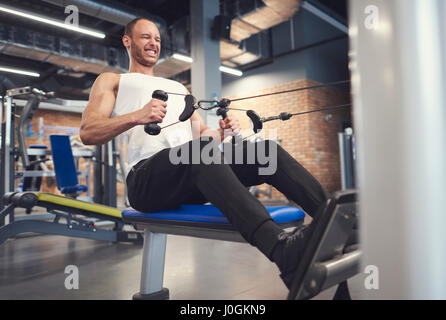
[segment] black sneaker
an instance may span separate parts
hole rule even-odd
[[[297,269],[307,243],[310,224],[304,224],[297,227],[291,232],[284,232],[279,235],[279,244],[278,244],[280,252],[278,252],[279,255],[275,261],[281,272],[280,276],[289,290],[290,289]]]

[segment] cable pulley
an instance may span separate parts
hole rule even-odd
[[[317,112],[321,112],[329,110],[350,107],[352,104],[344,104],[335,106],[331,106],[292,114],[287,112],[281,112],[279,115],[267,117],[261,117],[258,113],[253,110],[249,110],[229,107],[232,102],[258,98],[267,96],[314,89],[345,84],[349,83],[351,80],[343,80],[320,85],[304,87],[258,95],[239,98],[231,100],[226,98],[210,100],[199,100],[198,103],[193,95],[189,94],[167,92],[160,90],[155,90],[151,97],[165,101],[168,101],[168,95],[180,95],[185,97],[185,107],[183,111],[180,115],[178,121],[165,126],[161,128],[156,122],[150,123],[145,125],[145,132],[151,135],[158,135],[162,129],[169,127],[178,123],[188,120],[197,109],[201,109],[207,111],[214,109],[217,109],[216,114],[222,117],[223,121],[227,117],[227,113],[229,110],[240,111],[244,111],[253,124],[254,135],[263,129],[263,123],[270,121],[277,120],[287,121],[294,116],[302,115]],[[205,104],[210,104],[210,106],[205,107]]]

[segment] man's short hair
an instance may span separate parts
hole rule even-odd
[[[138,21],[142,20],[146,20],[150,22],[154,23],[153,21],[147,18],[141,17],[137,18],[136,18],[127,23],[126,27],[125,25],[124,35],[126,35],[130,37],[132,36],[132,33],[134,26]]]

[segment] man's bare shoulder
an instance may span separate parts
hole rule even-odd
[[[104,72],[99,75],[96,79],[93,85],[92,90],[93,93],[96,94],[105,93],[103,92],[112,91],[116,95],[119,87],[120,75],[112,72]]]
[[[105,72],[103,73],[102,73],[97,77],[96,82],[100,82],[106,84],[119,84],[120,76],[121,75],[116,73],[110,72]]]

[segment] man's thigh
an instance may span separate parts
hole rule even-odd
[[[241,183],[247,187],[258,185],[265,183],[265,177],[260,174],[260,168],[264,167],[264,165],[260,165],[257,156],[257,150],[259,143],[247,141],[244,141],[235,146],[230,143],[225,143],[224,150],[224,156],[227,162]]]
[[[169,158],[169,153],[170,149],[164,149],[151,157],[140,162],[134,166],[128,176],[127,181],[128,193],[129,201],[132,207],[140,211],[150,212],[175,208],[184,203],[184,199],[187,198],[189,192],[194,189],[194,182],[191,176],[191,173],[187,164],[172,164]]]
[[[128,193],[129,201],[132,207],[140,211],[150,212],[176,208],[183,204],[197,204],[209,202],[196,186],[191,167],[199,164],[185,163],[173,164],[170,158],[170,153],[172,149],[164,149],[151,157],[138,163],[129,174],[127,180]],[[247,187],[264,183],[263,178],[258,174],[259,164],[247,164],[246,153],[246,142],[243,147],[244,158],[241,164],[233,163],[229,165],[241,183]],[[230,183],[230,181],[217,181],[214,183]],[[208,143],[205,140],[199,150]],[[208,164],[221,166],[224,164]],[[191,148],[192,141],[188,143]]]

